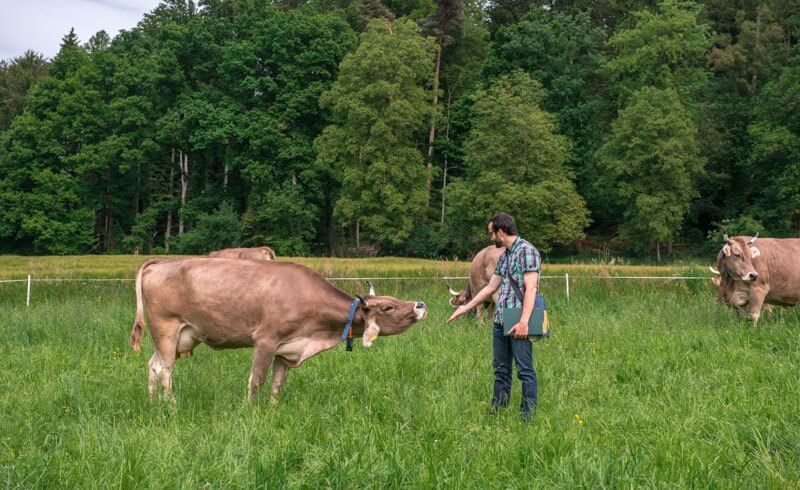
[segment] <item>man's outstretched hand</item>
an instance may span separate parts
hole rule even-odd
[[[465,305],[460,305],[447,321],[446,323],[449,323],[460,316],[468,312],[470,310],[465,307]]]

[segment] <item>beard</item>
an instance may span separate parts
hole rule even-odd
[[[503,248],[504,245],[502,241],[498,238],[496,238],[493,242],[496,248]]]

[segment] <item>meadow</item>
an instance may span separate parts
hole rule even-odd
[[[504,488],[565,487],[652,487],[793,488],[800,484],[800,310],[778,309],[754,326],[716,302],[710,281],[614,281],[603,276],[701,274],[701,268],[611,267],[596,264],[552,266],[546,274],[571,274],[571,298],[566,300],[562,279],[542,280],[554,329],[553,338],[533,345],[540,386],[540,406],[534,421],[526,426],[518,419],[519,385],[516,379],[510,409],[492,416],[489,405],[492,381],[490,329],[468,318],[444,325],[451,311],[444,282],[426,277],[465,274],[469,264],[398,259],[333,260],[308,258],[304,262],[331,277],[336,275],[415,276],[419,279],[374,281],[379,293],[429,303],[429,317],[401,336],[379,338],[369,350],[357,345],[349,354],[342,345],[315,357],[290,372],[277,406],[270,406],[266,395],[250,406],[244,400],[252,350],[215,351],[201,345],[192,358],[179,359],[174,372],[176,404],[147,402],[146,363],[153,349],[148,334],[138,355],[127,344],[135,308],[132,282],[35,283],[30,307],[24,306],[24,283],[0,283],[0,486],[8,488],[52,487],[89,488],[413,487]],[[34,273],[42,277],[130,277],[143,257],[5,258],[0,258],[0,280]],[[335,284],[348,292],[363,292],[364,283],[340,281]]]

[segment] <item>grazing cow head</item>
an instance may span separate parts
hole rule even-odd
[[[364,317],[364,330],[362,338],[363,347],[370,347],[373,341],[379,336],[395,335],[404,332],[416,322],[426,317],[427,311],[425,303],[421,301],[402,301],[389,296],[376,296],[374,288],[370,283],[370,293],[367,297],[358,296]]]
[[[754,244],[758,238],[758,234],[746,241],[743,237],[736,237],[732,240],[726,235],[724,235],[725,243],[718,257],[718,262],[723,271],[735,281],[752,282],[758,278],[758,275],[753,264],[753,260],[760,256],[760,251]]]
[[[737,307],[742,307],[749,303],[749,290],[745,282],[733,280],[730,275],[726,273],[726,269],[724,264],[720,265],[720,259],[717,266],[723,271],[718,270],[713,267],[709,266],[709,270],[714,274],[711,280],[714,285],[717,289],[717,297],[715,301]]]
[[[471,295],[469,291],[470,290],[466,290],[458,292],[447,286],[451,297],[449,301],[450,305],[454,308],[456,308],[469,302]]]

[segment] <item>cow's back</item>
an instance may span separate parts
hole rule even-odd
[[[497,263],[500,257],[503,253],[505,249],[490,245],[477,253],[472,262],[471,266],[469,284],[472,296],[476,295],[479,291],[489,283],[494,272]]]
[[[752,260],[754,267],[759,276],[759,283],[763,278],[769,289],[765,300],[770,303],[792,305],[800,303],[800,239],[786,239],[760,238],[752,245],[759,249],[760,256]]]
[[[247,248],[233,248],[218,250],[210,253],[208,257],[212,258],[246,259],[255,260],[275,260],[276,256],[274,250],[266,246],[261,247]]]
[[[209,344],[224,344],[226,339],[252,338],[256,330],[267,326],[278,334],[296,329],[307,320],[307,308],[320,300],[332,287],[312,270],[298,264],[272,261],[246,261],[231,259],[192,258],[168,261],[152,265],[145,270],[142,277],[145,306],[149,317],[192,324],[212,340]]]

